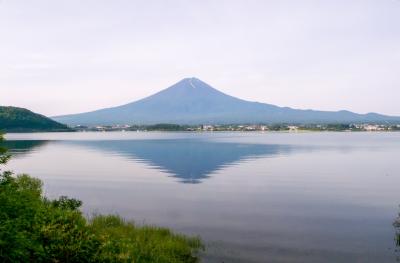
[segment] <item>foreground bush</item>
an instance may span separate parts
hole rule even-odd
[[[195,253],[203,247],[198,239],[174,234],[168,229],[149,226],[137,226],[132,222],[126,222],[118,216],[95,216],[88,221],[78,209],[82,205],[79,201],[62,197],[58,200],[50,201],[42,197],[41,182],[26,175],[14,177],[9,173],[3,173],[0,177],[0,262],[161,262],[198,262]]]
[[[89,220],[84,217],[79,209],[82,203],[78,200],[62,197],[56,200],[49,200],[42,196],[42,181],[25,175],[14,176],[9,172],[0,172],[0,262],[71,262],[121,262],[144,263],[150,262],[169,263],[190,263],[198,261],[196,253],[203,248],[199,238],[191,238],[175,234],[168,229],[149,226],[138,226],[131,222],[126,222],[118,216],[95,216]],[[6,162],[5,151],[0,149],[0,164]]]

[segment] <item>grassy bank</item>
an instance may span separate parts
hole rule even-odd
[[[82,203],[78,200],[62,197],[56,200],[50,200],[43,196],[42,189],[42,182],[27,175],[14,176],[9,172],[0,171],[0,262],[129,262],[142,263],[149,262],[170,263],[198,262],[196,255],[203,247],[199,239],[176,234],[165,228],[150,226],[139,226],[132,222],[127,222],[118,216],[110,215],[97,215],[90,219],[85,218],[79,209]],[[4,164],[8,158],[4,150],[0,150],[0,164]]]

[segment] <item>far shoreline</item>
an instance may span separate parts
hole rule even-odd
[[[219,131],[167,131],[162,130],[140,131],[130,131],[114,130],[112,131],[41,131],[7,132],[3,132],[3,136],[7,137],[7,135],[30,134],[72,134],[76,133],[83,134],[87,134],[94,133],[92,134],[113,133],[164,133],[168,134],[169,133],[179,133],[186,134],[184,133],[197,134],[208,134],[219,133],[256,134],[296,134],[319,133],[361,133],[370,134],[391,133],[395,133],[400,132],[399,130],[370,131],[346,131],[316,130],[310,130],[288,131],[283,130],[279,131],[231,131],[227,130]]]

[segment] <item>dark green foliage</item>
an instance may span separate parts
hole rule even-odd
[[[312,131],[331,131],[335,132],[348,131],[362,131],[363,129],[358,126],[353,124],[337,123],[332,123],[330,124],[304,124],[299,126],[299,130]]]
[[[339,131],[348,130],[350,129],[350,125],[346,124],[328,124],[327,126],[327,130],[332,131]]]
[[[5,262],[18,262],[29,261],[30,257],[31,251],[36,251],[40,253],[40,248],[36,246],[35,237],[32,236],[38,232],[34,230],[36,224],[34,222],[37,218],[37,212],[40,208],[40,197],[41,193],[38,186],[38,181],[32,180],[28,181],[26,176],[20,176],[17,178],[12,177],[10,173],[6,172],[0,176],[0,204],[1,208],[0,213],[0,261]]]
[[[152,131],[152,130],[159,131],[182,131],[186,130],[186,127],[184,126],[179,125],[175,124],[156,124],[154,125],[149,125],[147,126],[147,130]]]
[[[289,129],[286,125],[274,124],[276,125],[272,125],[268,128],[272,131],[282,131],[289,130]]]
[[[164,123],[164,124],[144,125],[133,125],[128,128],[128,130],[132,130],[134,131],[138,130],[145,131],[143,130],[150,131],[185,131],[192,126],[174,124]]]
[[[3,147],[0,146],[0,165],[6,163],[10,157],[9,153],[8,155],[7,153],[7,149]],[[0,132],[0,143],[1,143],[3,139],[3,136]],[[1,168],[0,166],[0,170],[1,172]]]
[[[74,210],[79,209],[77,208],[81,207],[82,203],[80,200],[75,199],[71,199],[65,196],[61,196],[60,198],[56,200],[52,200],[51,203],[52,206],[57,208]]]
[[[26,109],[14,107],[6,107],[0,106],[0,130],[11,132],[41,131],[64,131],[71,130],[66,126],[42,115],[34,113]]]
[[[80,211],[76,209],[57,207],[52,201],[48,201],[42,197],[41,184],[40,180],[32,178],[26,175],[22,175],[14,177],[9,173],[4,173],[0,178],[0,262],[7,262],[95,262],[100,243],[87,226],[86,220],[82,215]],[[67,201],[63,200],[58,203],[70,203]]]
[[[56,200],[47,200],[42,193],[42,182],[27,175],[14,176],[9,172],[2,172],[0,176],[0,262],[64,262],[68,263],[89,262],[121,262],[144,263],[150,262],[173,263],[197,262],[196,254],[202,247],[200,240],[196,238],[190,238],[180,235],[176,235],[167,229],[148,226],[137,226],[132,222],[126,222],[118,216],[96,216],[89,220],[84,217],[80,211],[81,201],[63,196]],[[6,153],[3,149],[0,158]],[[5,163],[5,159],[2,159],[1,163]]]

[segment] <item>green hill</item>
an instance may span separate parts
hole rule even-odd
[[[51,131],[70,131],[71,129],[66,126],[55,121],[42,115],[33,112],[26,109],[22,108],[7,106],[0,106],[0,130],[6,132],[28,132]]]

